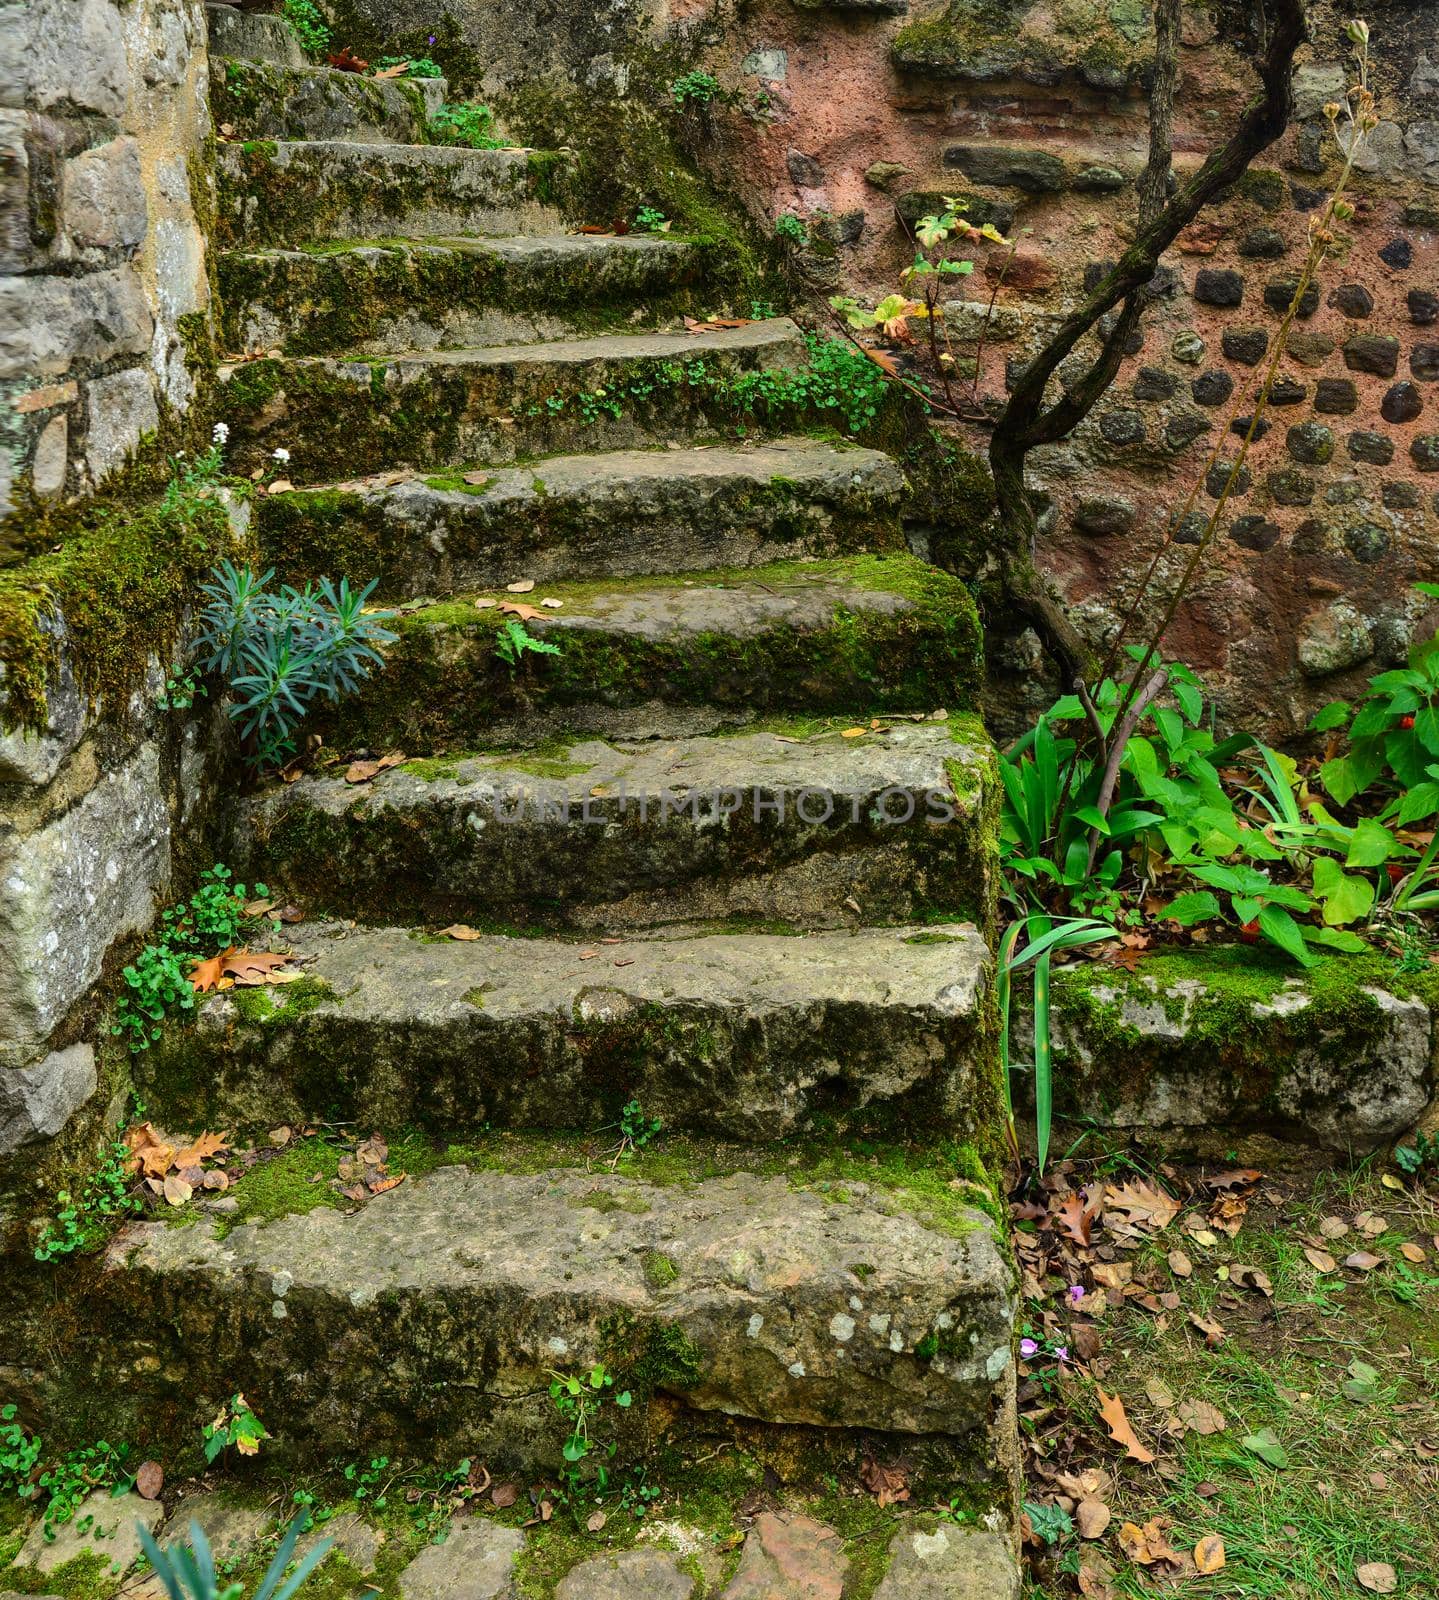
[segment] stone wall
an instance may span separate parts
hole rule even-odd
[[[187,344],[203,347],[208,292],[203,217],[208,201],[202,153],[209,133],[204,19],[200,0],[0,0],[0,132],[6,201],[0,249],[0,516],[31,491],[41,500],[91,491],[123,465],[169,410],[183,412],[193,395],[197,378],[187,364]]]
[[[1153,553],[1168,514],[1199,483],[1195,514],[1212,506],[1202,467],[1275,333],[1336,158],[1320,109],[1345,83],[1344,18],[1366,14],[1374,31],[1382,124],[1363,160],[1348,244],[1298,321],[1265,435],[1251,453],[1247,482],[1169,645],[1201,670],[1229,709],[1280,737],[1297,732],[1313,709],[1400,657],[1425,617],[1411,580],[1439,574],[1439,10],[1430,0],[1385,0],[1353,7],[1317,0],[1312,43],[1300,54],[1295,125],[1236,189],[1183,237],[1155,281],[1142,335],[1110,393],[1073,438],[1034,457],[1034,483],[1049,497],[1043,560],[1097,638]],[[793,211],[826,243],[832,287],[874,297],[891,291],[912,250],[903,227],[954,192],[1020,239],[1019,254],[998,288],[977,391],[994,406],[1036,338],[1123,246],[1135,211],[1134,180],[1145,159],[1153,15],[1140,0],[761,0],[739,8],[709,0],[673,0],[672,16],[738,100],[709,118],[713,171],[744,174],[745,196],[766,222]],[[1186,3],[1174,167],[1194,168],[1255,88],[1239,25],[1249,5]],[[1047,696],[1033,637],[993,640],[1012,710]],[[952,319],[960,351],[971,355],[1004,251],[984,246]]]

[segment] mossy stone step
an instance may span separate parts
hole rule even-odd
[[[560,218],[545,200],[563,156],[524,150],[477,150],[460,147],[330,140],[305,142],[266,141],[220,144],[216,157],[217,206],[216,243],[223,248],[252,248],[340,240],[557,230]]]
[[[460,1137],[493,1127],[593,1129],[614,1122],[631,1096],[668,1128],[761,1142],[823,1123],[858,1130],[918,1126],[973,1145],[983,1143],[999,1112],[988,1056],[992,962],[972,923],[810,934],[676,934],[604,944],[490,935],[467,941],[428,937],[406,928],[355,928],[331,922],[285,930],[307,978],[273,990],[233,990],[204,1001],[194,1027],[171,1029],[136,1061],[136,1088],[164,1127],[266,1128],[323,1118],[363,1127],[416,1127]]]
[[[414,754],[531,743],[553,735],[668,736],[742,726],[765,714],[825,715],[962,711],[979,703],[982,636],[972,597],[963,582],[908,555],[864,555],[663,578],[605,579],[450,599],[391,619],[398,641],[386,647],[386,666],[353,694],[318,713],[315,724],[331,749],[404,747]],[[516,624],[505,605],[523,605],[528,636],[554,649],[505,660],[498,639]]]
[[[525,456],[635,447],[663,438],[688,439],[735,432],[743,417],[724,384],[743,374],[803,365],[806,343],[793,321],[780,318],[694,336],[681,331],[615,335],[347,360],[331,357],[261,359],[221,369],[220,411],[232,423],[231,463],[243,472],[262,464],[277,445],[290,449],[293,481],[331,481],[403,466],[439,468],[480,460],[501,463]]]
[[[388,477],[260,499],[254,506],[254,525],[265,563],[293,583],[328,575],[362,583],[379,576],[382,599],[437,596],[530,578],[547,583],[577,578],[642,576],[906,547],[899,519],[905,479],[892,459],[878,451],[806,439],[788,439],[760,445],[626,451],[549,458],[525,467],[482,469],[474,483],[462,472],[392,483]]]
[[[209,54],[218,57],[298,68],[304,65],[305,58],[294,33],[282,16],[241,10],[235,6],[215,0],[206,0],[204,8]]]
[[[81,1408],[92,1427],[141,1445],[198,1436],[220,1400],[239,1389],[278,1433],[269,1449],[292,1467],[381,1455],[448,1464],[481,1440],[492,1471],[552,1467],[555,1415],[547,1392],[551,1371],[587,1372],[599,1361],[617,1373],[635,1403],[605,1411],[620,1450],[698,1428],[796,1430],[816,1455],[855,1448],[854,1429],[879,1435],[873,1446],[947,1457],[976,1495],[1007,1511],[1012,1441],[1016,1281],[1000,1229],[982,1209],[951,1206],[944,1225],[919,1218],[894,1191],[860,1181],[822,1192],[751,1172],[694,1183],[654,1183],[587,1169],[521,1173],[444,1166],[370,1199],[351,1215],[325,1206],[258,1224],[136,1222],[117,1234],[90,1289],[67,1307],[66,1328],[84,1330],[48,1375],[60,1404]]]
[[[573,929],[618,930],[718,920],[812,928],[967,919],[989,932],[994,918],[994,785],[991,752],[976,721],[954,719],[955,724],[914,725],[859,740],[828,736],[806,740],[765,733],[627,744],[592,741],[551,747],[542,758],[491,755],[393,768],[361,787],[318,775],[267,791],[249,803],[230,857],[273,889],[319,910],[376,923],[404,920]]]
[[[227,137],[248,140],[345,140],[367,144],[425,144],[429,119],[445,101],[447,83],[442,79],[381,79],[329,68],[225,59],[212,55],[210,78],[211,109],[215,125],[234,129]]]
[[[497,238],[351,241],[308,249],[221,253],[218,265],[222,297],[221,342],[226,351],[279,349],[286,355],[394,353],[434,348],[518,343],[632,327],[636,314],[653,322],[672,317],[702,273],[703,242],[656,234],[614,236],[550,233]]]

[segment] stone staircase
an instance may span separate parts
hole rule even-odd
[[[230,859],[308,913],[288,934],[307,967],[301,984],[218,996],[137,1063],[138,1086],[157,1122],[260,1129],[318,1118],[409,1137],[406,1181],[350,1211],[314,1202],[127,1227],[92,1289],[97,1335],[80,1341],[79,1366],[149,1418],[181,1419],[241,1389],[299,1465],[384,1453],[442,1463],[473,1454],[495,1471],[553,1471],[559,1437],[548,1375],[608,1362],[634,1389],[618,1458],[753,1456],[784,1486],[857,1476],[861,1460],[900,1461],[919,1506],[961,1502],[961,1522],[895,1521],[893,1570],[863,1595],[1014,1598],[1016,1280],[988,1171],[999,1121],[992,981],[996,779],[976,704],[980,632],[966,588],[907,553],[895,463],[822,434],[742,441],[705,386],[672,381],[676,366],[735,374],[798,366],[806,345],[784,317],[695,335],[675,325],[679,307],[704,315],[705,241],[568,233],[551,196],[564,156],[423,144],[431,90],[306,67],[254,16],[215,29],[216,116],[236,133],[220,150],[220,281],[230,353],[220,404],[238,471],[285,447],[296,490],[257,503],[257,537],[282,576],[380,576],[382,600],[407,603],[386,668],[319,724],[328,749],[409,757],[361,786],[324,767],[243,803]],[[494,649],[506,584],[533,578],[531,635],[560,649],[509,670]],[[630,1098],[664,1123],[663,1138],[615,1170],[611,1127]],[[620,385],[626,404],[598,409],[583,398]]]

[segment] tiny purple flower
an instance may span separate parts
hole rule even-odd
[[[1069,1286],[1068,1293],[1072,1304],[1077,1304],[1085,1296],[1085,1290],[1082,1284],[1074,1284]]]
[[[1060,1363],[1068,1363],[1069,1359],[1069,1354],[1067,1346],[1061,1346],[1054,1347],[1054,1355]]]
[[[1027,1360],[1033,1358],[1039,1351],[1039,1344],[1033,1338],[1023,1338],[1020,1343],[1020,1351],[1021,1357]]]
[[[428,43],[431,47],[436,43],[436,36],[431,34],[428,38]]]

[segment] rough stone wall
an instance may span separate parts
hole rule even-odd
[[[203,150],[209,133],[204,19],[201,0],[0,0],[0,164],[5,194],[0,236],[0,516],[29,488],[42,500],[94,490],[158,430],[165,410],[184,411],[195,392],[185,346],[204,334],[193,319],[208,306],[204,230]]]
[[[1072,439],[1033,457],[1033,483],[1049,497],[1043,558],[1089,630],[1100,638],[1155,549],[1169,512],[1199,483],[1194,513],[1211,508],[1202,467],[1274,335],[1307,246],[1307,226],[1337,165],[1320,109],[1345,83],[1344,20],[1363,13],[1374,31],[1382,124],[1361,164],[1349,247],[1324,267],[1317,295],[1296,326],[1268,422],[1200,584],[1169,637],[1170,650],[1201,668],[1228,711],[1280,738],[1300,730],[1315,705],[1352,691],[1365,675],[1397,661],[1425,617],[1411,580],[1439,576],[1439,13],[1432,0],[1381,0],[1352,6],[1319,0],[1297,74],[1296,123],[1223,204],[1206,213],[1165,260],[1137,347],[1107,397]],[[739,100],[711,117],[715,172],[741,173],[751,204],[768,219],[793,211],[829,244],[832,286],[870,297],[890,292],[911,252],[903,226],[956,192],[1022,242],[996,297],[977,392],[998,403],[1007,373],[1127,238],[1147,144],[1147,83],[1153,60],[1152,11],[1138,0],[766,0],[738,7],[713,0],[672,0],[672,18]],[[1239,25],[1251,7],[1222,0],[1186,5],[1174,167],[1192,171],[1255,87]],[[1011,712],[1048,695],[1032,635],[993,641]],[[959,351],[971,355],[1002,251],[986,246],[951,318]]]

